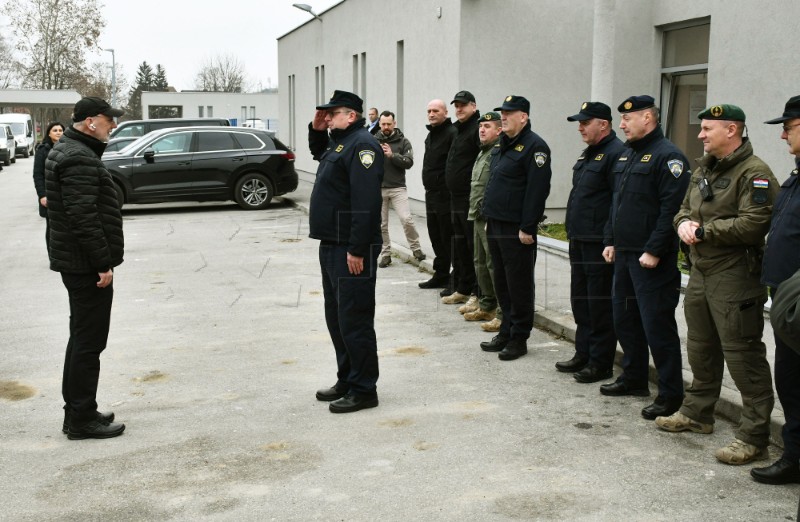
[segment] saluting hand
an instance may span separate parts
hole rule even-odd
[[[312,122],[312,127],[314,130],[321,131],[327,130],[328,126],[325,120],[327,115],[327,111],[323,110],[317,110],[315,114],[314,118]]]

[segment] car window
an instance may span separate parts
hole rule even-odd
[[[240,148],[238,144],[230,133],[226,132],[200,132],[198,136],[198,143],[197,152],[205,152],[231,150],[239,150]]]
[[[114,137],[139,137],[144,135],[144,124],[133,124],[124,127],[117,132]]]
[[[265,144],[257,137],[252,134],[248,133],[236,133],[236,138],[239,142],[243,149],[250,150],[254,150],[261,149]],[[269,147],[269,144],[266,145]]]
[[[191,131],[182,133],[170,134],[159,139],[152,143],[149,147],[153,149],[157,154],[180,153],[185,153],[190,151],[192,135]]]

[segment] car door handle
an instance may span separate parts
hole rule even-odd
[[[232,158],[232,161],[236,162],[240,162],[244,161],[244,158]]]
[[[177,165],[180,166],[186,166],[191,164],[192,163],[188,161],[186,162],[178,162]]]

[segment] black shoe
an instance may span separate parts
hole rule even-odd
[[[329,410],[333,413],[346,413],[358,411],[364,409],[377,407],[379,403],[377,395],[373,396],[362,396],[350,393],[348,393],[339,399],[334,401],[329,404]]]
[[[97,420],[93,420],[86,423],[79,424],[71,423],[68,428],[67,436],[69,440],[96,439],[102,439],[115,437],[121,435],[125,429],[125,424],[119,423],[104,423]]]
[[[782,458],[771,465],[766,467],[756,468],[752,468],[750,471],[751,476],[758,482],[767,484],[780,485],[792,483],[800,483],[800,467],[797,461],[792,461]]]
[[[587,357],[580,355],[576,353],[570,360],[566,361],[556,362],[555,366],[558,371],[568,373],[573,373],[578,372],[586,367],[589,361]]]
[[[341,387],[337,387],[337,384],[332,387],[318,390],[316,393],[316,399],[319,401],[329,402],[337,400],[345,396],[347,391],[346,388]]]
[[[446,286],[440,291],[439,295],[442,297],[446,297],[451,295],[456,291],[454,287],[450,286]]]
[[[425,289],[436,288],[445,288],[448,286],[450,277],[449,275],[435,275],[430,279],[426,281],[418,283],[419,288]]]
[[[647,385],[640,387],[626,384],[626,381],[619,378],[614,383],[606,384],[600,386],[600,393],[607,396],[643,396],[645,397],[650,395]]]
[[[578,382],[583,383],[593,383],[613,377],[613,369],[601,370],[593,365],[587,365],[581,370],[573,374],[574,379]]]
[[[100,412],[96,412],[96,420],[102,423],[107,424],[113,422],[115,418],[115,414],[112,412],[104,413]],[[62,426],[62,433],[68,433],[68,428],[71,416],[69,412],[65,410],[65,414],[64,419]]]
[[[490,352],[500,352],[505,348],[509,341],[509,339],[499,334],[498,334],[489,341],[480,342],[480,346],[483,351]]]
[[[505,347],[498,355],[499,360],[508,361],[517,359],[522,356],[526,355],[528,352],[526,339],[510,339]]]
[[[659,395],[652,404],[642,409],[641,414],[645,419],[654,420],[660,416],[666,417],[670,416],[679,410],[683,401],[683,397],[671,398],[664,398]]]

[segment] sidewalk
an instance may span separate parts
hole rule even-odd
[[[570,270],[565,242],[540,237],[535,277],[536,289],[536,312],[534,320],[535,327],[574,342],[576,326],[572,317],[569,299]],[[410,205],[423,250],[428,257],[423,262],[416,262],[407,246],[402,228],[394,211],[389,213],[389,230],[392,241],[392,255],[398,259],[416,265],[428,272],[433,273],[432,261],[433,255],[427,230],[424,202],[409,200]],[[717,415],[736,422],[741,414],[741,397],[726,368],[720,397],[716,409]],[[307,213],[315,174],[299,170],[300,184],[295,192],[283,196],[284,200]],[[681,302],[676,310],[676,314],[682,350],[684,386],[689,387],[692,377],[686,354],[686,328],[681,295]],[[771,441],[782,448],[781,428],[784,422],[783,412],[776,395],[771,424]],[[767,315],[765,322],[763,340],[767,348],[767,358],[772,368],[775,348],[773,332]],[[656,371],[651,361],[650,376],[652,382],[656,382]],[[616,358],[617,364],[621,364],[622,350],[618,345]],[[684,287],[687,279],[684,275],[683,281]],[[391,270],[391,267],[381,270]]]

